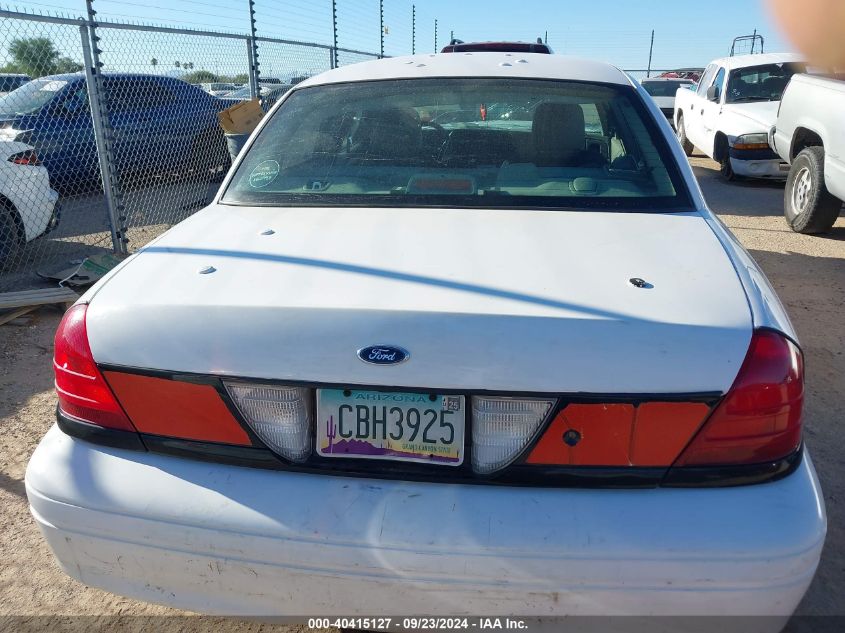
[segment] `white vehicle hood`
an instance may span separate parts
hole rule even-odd
[[[199,212],[144,249],[94,292],[88,314],[88,330],[94,358],[102,364],[271,379],[348,384],[545,392],[654,393],[724,392],[729,388],[746,353],[752,329],[749,305],[731,262],[705,220],[697,214],[553,211],[353,208],[251,208],[220,205]],[[378,344],[398,345],[410,351],[410,360],[396,366],[372,366],[357,359],[357,349]],[[654,287],[639,289],[628,282],[638,276]]]
[[[719,126],[725,133],[731,136],[753,133],[767,133],[776,124],[779,101],[764,101],[760,102],[725,104],[722,108],[722,121]]]

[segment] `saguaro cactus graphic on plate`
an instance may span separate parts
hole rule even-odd
[[[333,448],[334,440],[336,436],[336,427],[333,421],[333,416],[330,416],[326,423],[326,435],[329,441],[328,450],[329,453],[333,453]]]

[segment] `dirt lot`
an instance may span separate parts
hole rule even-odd
[[[719,181],[714,162],[693,157],[695,169],[709,203],[757,259],[786,304],[799,333],[806,355],[807,381],[806,438],[822,482],[829,520],[829,532],[822,562],[813,584],[798,612],[807,615],[845,615],[845,470],[840,423],[845,417],[842,393],[845,382],[845,328],[841,327],[845,297],[845,216],[829,236],[812,237],[793,234],[782,219],[782,185],[763,183],[724,184]],[[160,615],[177,613],[83,586],[64,575],[55,564],[28,513],[23,480],[26,463],[40,437],[52,423],[55,401],[51,388],[51,357],[52,335],[60,316],[58,311],[42,310],[31,319],[0,327],[0,503],[2,507],[0,535],[0,616],[135,615]],[[231,623],[203,618],[179,619],[178,631],[235,628]],[[40,628],[65,622],[36,617],[27,620],[15,619],[14,629]],[[136,620],[121,624],[122,630],[142,629],[146,620]],[[237,626],[240,631],[255,631],[269,627],[254,623]],[[794,623],[790,630],[810,630],[799,623]]]

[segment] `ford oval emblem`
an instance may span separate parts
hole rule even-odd
[[[359,358],[364,362],[379,365],[392,365],[401,363],[407,360],[410,356],[409,352],[402,348],[390,345],[375,345],[361,348],[357,353]]]

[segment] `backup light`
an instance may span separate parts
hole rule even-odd
[[[472,431],[472,463],[474,471],[481,474],[490,474],[503,468],[509,464],[523,451],[547,416],[555,401],[551,399],[539,399],[473,396],[472,401],[473,424]]]
[[[225,382],[226,388],[250,428],[273,450],[291,461],[302,462],[309,457],[312,447],[313,425],[312,398],[310,388],[275,386],[260,384]]]

